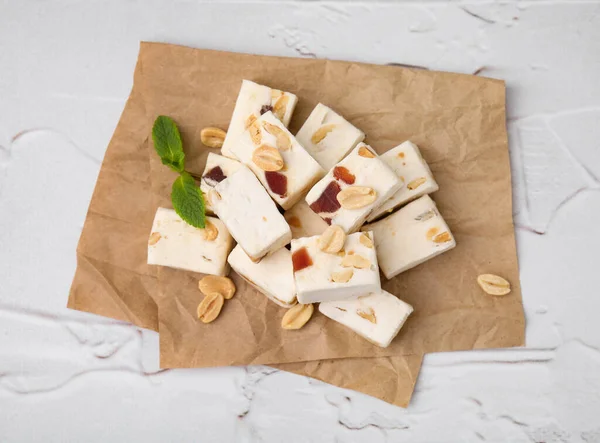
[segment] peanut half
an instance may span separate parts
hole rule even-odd
[[[410,190],[412,190],[416,189],[425,183],[427,179],[424,177],[420,177],[411,181],[407,184],[407,188]]]
[[[338,252],[343,248],[345,241],[346,236],[344,230],[340,226],[336,225],[330,225],[321,235],[317,241],[319,249],[325,253],[334,254]]]
[[[158,232],[152,232],[149,238],[148,243],[149,246],[152,246],[158,243],[158,241],[162,238],[160,233]]]
[[[272,89],[271,92],[271,100],[272,102],[275,101],[283,95],[283,91],[275,89]]]
[[[261,129],[258,123],[259,122],[253,121],[248,127],[248,129],[251,139],[253,143],[254,144],[258,146],[261,143],[262,139]]]
[[[268,145],[262,145],[253,151],[252,160],[261,170],[266,171],[278,171],[282,169],[284,165],[284,161],[281,155],[277,149]]]
[[[297,304],[289,309],[283,317],[281,323],[282,328],[290,330],[296,330],[302,328],[308,321],[311,317],[314,311],[314,307],[313,304]]]
[[[487,294],[497,296],[501,296],[509,294],[511,292],[510,283],[502,277],[492,274],[482,274],[477,277],[477,281],[480,286]]]
[[[236,291],[235,285],[231,279],[227,277],[211,275],[208,275],[199,280],[198,285],[199,290],[206,296],[217,294],[223,296],[223,298],[228,300],[232,298]]]
[[[198,306],[197,311],[197,315],[198,319],[205,323],[209,323],[215,320],[219,315],[224,303],[224,299],[222,295],[218,293],[214,293],[211,295],[207,295]]]
[[[359,186],[348,186],[338,193],[336,197],[343,209],[357,209],[362,208],[371,204],[377,199],[377,192],[373,189],[369,187]]]
[[[363,232],[360,236],[359,240],[362,245],[368,248],[373,248],[373,242],[368,234],[364,233]]]
[[[433,238],[433,242],[436,243],[440,244],[442,243],[449,242],[453,239],[452,238],[449,232],[446,231],[441,233],[434,236]]]
[[[431,241],[438,233],[439,232],[439,228],[437,227],[433,227],[429,229],[428,230],[426,233],[426,238]]]
[[[374,324],[378,323],[377,322],[376,316],[374,310],[370,307],[365,308],[367,309],[358,309],[356,312],[359,316],[369,321]]]
[[[361,146],[358,151],[358,155],[362,157],[369,158],[375,158],[376,156],[372,151],[365,146]]]
[[[352,269],[348,268],[337,272],[333,272],[331,275],[331,279],[333,282],[340,283],[345,283],[349,281],[352,277],[354,272]]]
[[[276,102],[273,106],[273,113],[281,122],[284,119],[288,102],[289,102],[289,96],[285,95],[282,95]]]
[[[221,148],[225,139],[226,135],[225,131],[219,128],[213,127],[208,127],[201,130],[201,142],[205,145],[211,148]]]
[[[317,129],[311,138],[311,142],[314,144],[318,144],[320,142],[335,128],[335,124],[329,124],[321,126],[319,129]]]
[[[218,236],[218,232],[219,234],[218,228],[212,223],[208,220],[206,220],[205,227],[202,231],[203,231],[203,234],[204,240],[209,241],[214,241]]]
[[[282,151],[288,151],[291,147],[291,141],[289,137],[284,130],[277,126],[273,124],[267,122],[263,122],[264,129],[269,133],[276,137],[276,144],[278,149]]]
[[[363,256],[359,254],[352,254],[348,253],[348,254],[344,256],[341,262],[341,267],[351,267],[359,269],[365,269],[370,267],[371,263],[368,259]]]
[[[254,114],[250,114],[247,118],[245,122],[245,129],[248,129],[257,119],[255,115]]]

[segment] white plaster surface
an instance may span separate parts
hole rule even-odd
[[[600,442],[600,145],[600,4],[596,1],[415,1],[400,3],[363,1],[211,2],[185,0],[77,1],[0,0],[0,442],[202,441],[207,442]],[[363,395],[262,367],[158,371],[156,335],[124,324],[64,309],[75,264],[75,249],[102,157],[130,89],[139,41],[143,39],[210,48],[279,55],[334,58],[381,63],[402,63],[506,79],[508,88],[508,122],[513,170],[518,249],[527,322],[527,349],[427,355],[411,406],[406,411]]]

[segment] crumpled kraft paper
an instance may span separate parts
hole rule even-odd
[[[468,116],[478,107],[480,116],[468,135],[461,117],[445,130],[428,130],[422,122],[411,136],[400,121],[393,131],[420,144],[432,165],[443,191],[454,175],[466,189],[465,175],[479,189],[478,210],[464,213],[445,205],[443,198],[436,198],[460,243],[483,239],[483,245],[470,251],[487,258],[483,261],[476,260],[477,255],[467,254],[466,270],[459,263],[455,271],[463,282],[474,267],[492,266],[513,282],[513,294],[500,303],[472,289],[468,291],[471,302],[464,306],[464,297],[456,297],[450,305],[436,306],[436,300],[423,299],[424,295],[450,285],[440,281],[448,271],[429,270],[430,281],[416,295],[398,294],[405,300],[431,315],[420,322],[427,330],[436,320],[446,324],[440,341],[434,343],[424,334],[422,352],[517,345],[523,343],[523,322],[510,209],[510,180],[504,123],[504,88],[500,82],[450,74],[428,73],[386,67],[335,62],[261,57],[189,49],[175,46],[143,43],[135,75],[134,88],[106,154],[78,248],[78,265],[69,300],[69,307],[132,322],[139,326],[158,329],[156,301],[161,305],[168,300],[179,299],[157,294],[156,280],[157,270],[146,265],[146,243],[155,208],[153,203],[165,199],[169,170],[149,165],[148,158],[153,159],[149,137],[151,125],[156,112],[172,115],[181,126],[188,157],[188,169],[200,173],[205,152],[199,143],[199,130],[208,123],[226,127],[241,78],[250,78],[297,93],[301,101],[292,126],[296,130],[318,99],[331,105],[368,133],[370,142],[381,152],[400,141],[386,133],[375,138],[373,112],[385,119],[389,118],[390,108],[351,111],[345,105],[348,96],[337,89],[329,96],[316,86],[325,79],[335,83],[343,73],[363,78],[362,90],[370,90],[372,98],[386,98],[401,104],[400,97],[414,95],[412,90],[403,94],[392,86],[395,75],[411,84],[422,74],[449,77],[464,89],[468,79],[483,83],[466,88],[474,104],[437,78],[429,78],[430,94],[421,97],[432,105],[429,111],[422,110],[431,124],[437,120],[431,113],[442,105],[430,95],[435,91],[446,91],[445,95],[458,96],[454,114],[464,107]],[[317,362],[280,364],[276,366],[370,394],[398,405],[405,405],[410,397],[422,356],[418,353],[388,358],[328,360]],[[168,335],[171,340],[161,340],[162,359],[168,363],[178,359],[164,354],[177,354],[184,348],[198,345],[176,336],[179,326],[165,328],[161,310],[161,336]],[[419,280],[418,268],[405,274],[403,281],[394,283],[395,287],[407,290]],[[437,154],[427,147],[428,140],[460,140],[459,149],[442,143],[442,152]],[[471,311],[482,313],[476,333],[462,323]],[[260,300],[260,295],[239,284],[239,292],[234,299]],[[491,209],[496,216],[492,222],[488,239],[484,223],[477,219],[477,214],[488,214]],[[460,155],[446,172],[441,163],[451,153]],[[281,361],[303,361],[306,357],[284,354]],[[483,152],[471,153],[473,140],[484,145]],[[206,359],[195,360],[181,366],[206,366]],[[191,95],[181,84],[202,86]],[[449,194],[445,201],[460,203],[461,197]],[[179,308],[171,317],[185,316],[186,309]],[[397,351],[406,353],[415,345],[411,342]],[[405,111],[402,121],[411,121],[415,118]],[[183,296],[179,305],[184,306],[192,300]],[[480,251],[493,244],[488,257]],[[470,333],[468,339],[461,338],[461,331]],[[200,298],[196,292],[192,312]],[[480,207],[487,202],[495,206],[485,209]],[[333,339],[331,350],[340,351]],[[495,317],[501,319],[500,323],[487,321]],[[187,108],[188,120],[180,115]],[[219,91],[213,103],[212,91]],[[200,102],[198,110],[189,104]],[[269,77],[279,71],[281,78]],[[171,107],[178,99],[182,106]],[[407,324],[416,323],[417,314]],[[290,81],[298,82],[298,88],[294,88]],[[377,81],[380,69],[384,76]],[[330,342],[319,341],[317,347]],[[167,73],[173,67],[177,72]]]

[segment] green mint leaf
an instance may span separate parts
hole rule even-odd
[[[184,167],[185,155],[184,153],[180,134],[176,124],[170,117],[164,116],[158,116],[153,124],[152,135],[155,149],[161,159],[162,163],[168,166],[173,170],[177,172],[184,172]]]
[[[184,171],[173,183],[171,197],[173,206],[177,214],[187,223],[197,228],[205,228],[205,204],[202,192],[191,175]]]

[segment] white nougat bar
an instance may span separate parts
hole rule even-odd
[[[234,110],[221,151],[221,154],[227,157],[235,158],[234,154],[231,152],[231,148],[241,134],[247,127],[250,121],[269,111],[273,111],[274,115],[287,127],[289,123],[297,102],[297,96],[291,93],[278,90],[247,80],[243,80],[241,88],[236,101]]]
[[[291,244],[292,258],[298,302],[303,304],[339,300],[356,297],[373,292],[379,292],[381,288],[377,259],[371,233],[356,233],[347,236],[342,252],[333,254],[324,252],[318,246],[319,236],[307,237],[292,240]],[[344,266],[346,256],[355,255],[365,263],[359,267]],[[341,272],[351,272],[350,277],[347,281],[336,281],[335,275]],[[361,236],[366,236],[368,241],[361,241]]]
[[[250,127],[241,134],[236,143],[231,146],[231,151],[240,161],[248,166],[259,179],[271,197],[284,209],[289,209],[305,194],[312,185],[325,174],[324,170],[298,142],[282,123],[276,118],[272,112],[267,112],[250,125]],[[255,153],[260,151],[266,147],[276,150],[283,160],[283,167],[279,170],[265,170],[261,162],[255,159]]]
[[[380,158],[393,170],[403,183],[403,185],[391,198],[387,200],[380,206],[374,209],[367,219],[370,222],[419,197],[437,191],[439,187],[433,176],[431,171],[428,165],[422,156],[418,147],[410,141],[406,141],[381,155]]]
[[[289,226],[271,198],[253,173],[247,167],[241,167],[240,169],[216,185],[208,194],[208,198],[212,207],[217,215],[225,224],[233,237],[253,261],[257,261],[266,255],[276,251],[290,242],[292,236]]]
[[[321,165],[325,170],[329,170],[360,142],[364,140],[365,134],[350,123],[334,111],[323,104],[319,103],[311,113],[297,134],[297,139],[306,149]]]
[[[345,300],[322,303],[319,306],[319,311],[326,316],[344,325],[372,343],[383,348],[387,347],[396,336],[413,310],[412,306],[402,301],[388,292],[383,291],[362,296],[354,300]]]
[[[219,183],[239,169],[242,165],[239,161],[210,152],[208,155],[205,168],[201,180],[200,186],[205,196]],[[207,213],[213,214],[214,212],[207,199],[205,199],[206,209]]]
[[[297,239],[303,237],[309,237],[322,234],[328,227],[328,225],[321,217],[311,210],[307,203],[303,200],[301,200],[283,214],[290,227],[292,232],[292,238]]]
[[[181,219],[174,210],[165,208],[158,208],[154,220],[148,243],[148,252],[147,263],[151,265],[158,265],[202,273],[223,276],[228,275],[229,267],[227,263],[227,257],[235,244],[223,221],[213,217],[207,217],[206,221],[212,225],[210,229],[217,229],[216,237],[206,235],[208,230],[195,228]]]
[[[278,305],[284,307],[292,307],[296,302],[296,295],[293,272],[291,253],[288,249],[282,248],[256,263],[251,260],[238,244],[233,250],[229,256],[228,261],[234,271],[247,281],[251,285],[256,289]]]
[[[434,201],[427,194],[414,201],[387,217],[374,223],[363,226],[362,230],[374,232],[379,265],[386,278],[390,279],[402,272],[412,268],[456,246],[455,240],[448,226],[439,212]]]
[[[367,144],[360,143],[349,155],[331,169],[324,178],[319,181],[308,193],[305,200],[313,211],[317,213],[330,224],[337,224],[347,233],[351,233],[359,229],[373,209],[379,206],[393,195],[403,185],[396,175]],[[349,209],[342,206],[338,198],[339,193],[352,186],[362,188],[370,188],[375,192],[376,198],[370,203],[362,207]]]

